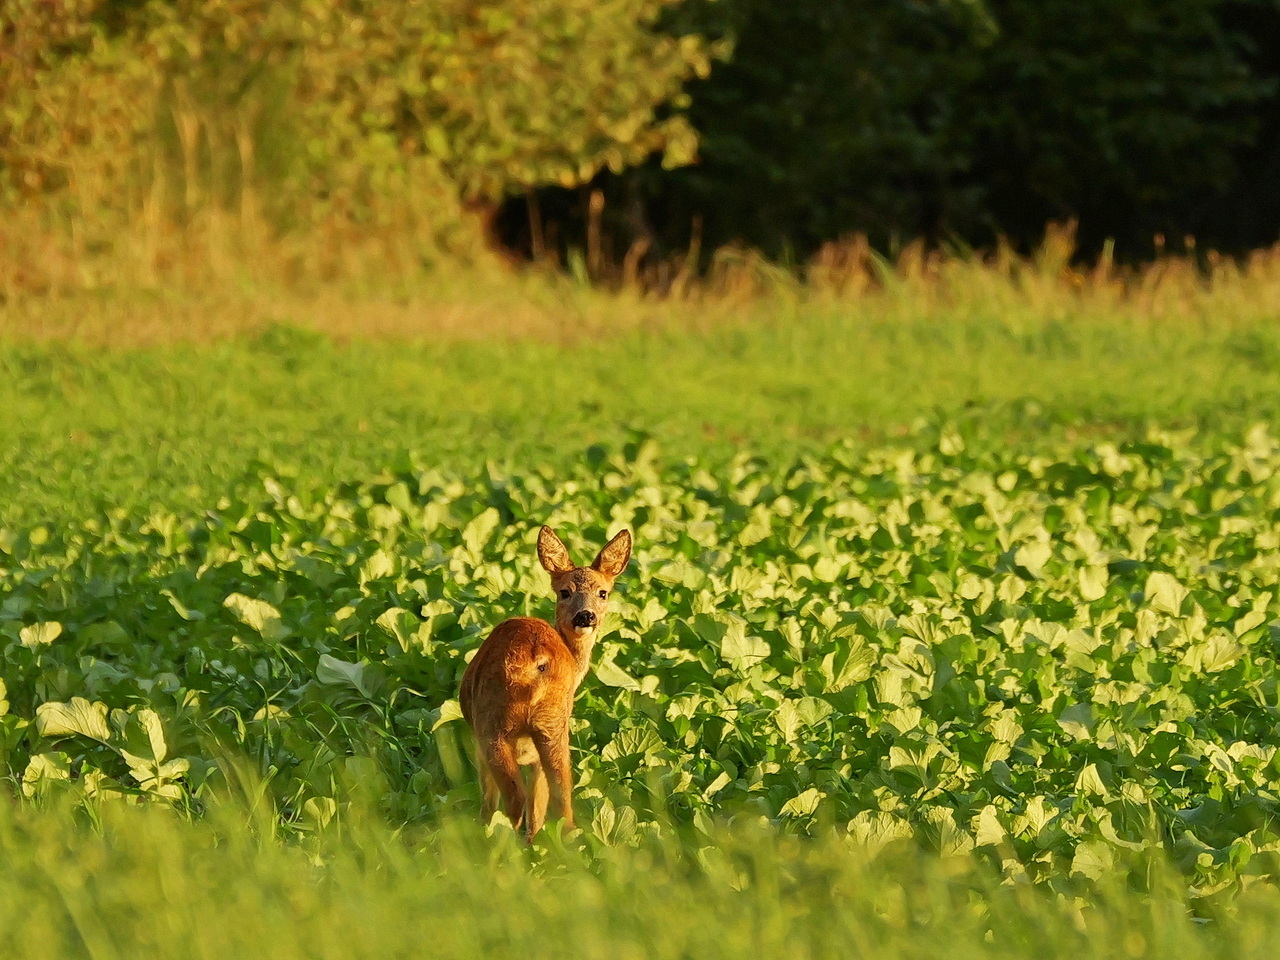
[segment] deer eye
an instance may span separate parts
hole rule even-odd
[[[607,591],[603,590],[599,590],[599,596],[602,600],[607,598]]]
[[[559,594],[560,598],[564,599],[568,599],[570,597],[571,591],[567,589],[560,589]]]

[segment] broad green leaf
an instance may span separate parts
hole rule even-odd
[[[799,719],[805,726],[812,726],[817,724],[828,717],[834,712],[834,708],[827,701],[814,697],[803,697],[796,704]]]
[[[86,647],[112,648],[122,650],[131,647],[135,641],[117,621],[107,620],[87,625],[77,631],[77,635]],[[204,619],[202,614],[199,619]],[[193,617],[189,619],[198,619]]]
[[[1112,873],[1116,867],[1115,852],[1105,841],[1089,840],[1079,844],[1071,863],[1071,873],[1081,875],[1093,880],[1100,880]]]
[[[736,630],[730,630],[724,637],[720,650],[721,655],[735,671],[741,672],[767,659],[771,652],[768,643],[760,637],[750,636]]]
[[[1075,782],[1075,790],[1083,796],[1095,796],[1106,800],[1109,796],[1109,792],[1098,771],[1096,764],[1090,763],[1083,768]]]
[[[1005,744],[1015,744],[1022,735],[1024,728],[1018,721],[1016,710],[1003,710],[999,716],[991,721],[988,728],[997,742]]]
[[[346,685],[368,699],[373,699],[373,690],[366,677],[367,664],[363,662],[357,663],[340,660],[328,654],[320,654],[316,670],[316,678],[321,684],[338,685]]]
[[[640,610],[636,618],[636,628],[642,636],[657,623],[665,618],[667,611],[654,597],[650,596],[646,600],[644,606]]]
[[[785,741],[789,743],[794,741],[802,725],[798,709],[794,701],[790,700],[784,700],[779,704],[775,713],[776,721]]]
[[[366,583],[372,581],[385,579],[390,577],[395,573],[397,565],[395,556],[386,550],[376,550],[361,567],[360,576],[362,582]]]
[[[420,631],[424,623],[411,612],[398,607],[391,607],[382,613],[374,622],[398,642],[402,650],[406,652],[415,649],[423,649],[419,642]]]
[[[1260,626],[1268,620],[1268,612],[1266,604],[1249,611],[1239,618],[1232,626],[1232,631],[1237,638],[1241,637],[1246,633]]]
[[[268,641],[279,641],[289,636],[290,631],[282,622],[279,611],[273,606],[265,601],[238,593],[231,593],[224,601],[224,606],[228,609],[244,624],[257,632]]]
[[[914,839],[915,831],[908,821],[889,812],[862,810],[847,826],[849,837],[863,847],[872,855],[896,841]]]
[[[821,792],[816,788],[811,787],[784,803],[779,813],[785,817],[808,816],[815,813],[823,797]]]
[[[481,512],[467,524],[462,533],[463,543],[470,554],[474,556],[480,556],[483,552],[493,534],[497,529],[500,523],[500,516],[496,508],[490,507]]]
[[[603,841],[608,844],[625,843],[635,836],[638,820],[634,807],[629,806],[618,807],[605,797],[600,803],[592,820],[592,831]]]
[[[443,702],[439,709],[439,715],[432,727],[432,732],[436,732],[442,725],[464,718],[459,704],[456,699],[448,699]]]
[[[688,590],[701,590],[707,582],[707,575],[701,568],[682,558],[676,558],[662,566],[653,573],[654,579],[664,583],[683,587]]]
[[[23,773],[22,780],[22,794],[29,798],[42,794],[49,784],[71,779],[70,758],[63,752],[46,752],[31,757]]]
[[[111,730],[107,720],[108,708],[105,703],[89,701],[83,698],[76,697],[68,702],[47,702],[37,706],[34,726],[41,736],[52,738],[80,735],[104,742],[111,740]]]
[[[1208,673],[1217,673],[1227,669],[1236,663],[1246,652],[1246,648],[1224,633],[1214,633],[1206,642],[1196,644],[1187,650],[1186,660],[1192,670]]]
[[[338,804],[334,799],[327,797],[311,797],[303,804],[302,811],[305,818],[316,827],[323,828],[333,821],[338,809]]]
[[[740,672],[767,658],[770,652],[767,642],[760,638],[747,636],[747,623],[742,618],[732,614],[721,614],[711,615],[700,613],[693,617],[693,629],[705,643],[719,648],[720,655],[727,661],[732,669]]]
[[[140,725],[147,735],[151,749],[151,756],[158,763],[164,763],[168,750],[160,717],[155,711],[145,707],[137,712],[136,717]]]
[[[62,624],[56,621],[48,621],[34,624],[24,627],[19,631],[20,643],[29,648],[35,648],[49,645],[61,635],[63,631]]]
[[[1109,581],[1109,571],[1105,565],[1089,565],[1079,569],[1078,578],[1080,593],[1083,599],[1090,602],[1100,599],[1106,594]]]
[[[122,750],[121,754],[129,766],[131,775],[143,790],[158,797],[169,800],[180,800],[183,795],[183,789],[176,781],[184,776],[190,768],[189,760],[178,758],[160,764],[152,758],[140,757]]]
[[[1052,547],[1048,542],[1036,540],[1028,542],[1019,548],[1015,553],[1014,559],[1017,564],[1025,569],[1033,576],[1038,577],[1052,555]]]
[[[661,750],[664,745],[662,740],[650,726],[644,726],[622,730],[605,746],[600,755],[603,760],[610,761],[637,755],[646,755]]]
[[[1092,738],[1094,725],[1094,717],[1092,705],[1086,704],[1074,704],[1067,707],[1058,715],[1057,722],[1060,727],[1076,740],[1088,740]]]
[[[170,590],[164,590],[160,593],[167,598],[171,606],[178,615],[183,619],[189,622],[196,622],[205,619],[204,615],[201,611],[192,609],[185,604]]]
[[[1147,603],[1154,609],[1172,616],[1181,615],[1183,604],[1189,595],[1189,590],[1170,574],[1163,571],[1154,571],[1148,575],[1144,590]]]
[[[1045,800],[1044,796],[1033,796],[1026,801],[1024,811],[1015,817],[1012,832],[1016,835],[1022,835],[1024,832],[1033,838],[1038,838],[1055,818],[1056,812]]]
[[[594,668],[594,673],[598,681],[606,686],[636,691],[640,690],[640,684],[628,674],[614,663],[612,659],[605,658],[599,661]]]
[[[998,812],[993,805],[988,804],[980,811],[975,824],[975,846],[994,846],[1006,842],[1007,834],[1000,822]]]
[[[821,662],[823,674],[827,681],[826,692],[835,693],[856,684],[864,682],[871,677],[876,655],[874,650],[860,638],[853,638],[846,642],[840,642],[834,651],[825,655]]]
[[[954,811],[938,806],[931,806],[925,810],[925,820],[931,828],[930,833],[935,837],[939,853],[944,857],[967,856],[975,847],[974,837],[956,822]]]
[[[722,771],[709,783],[703,792],[704,799],[709,799],[722,790],[732,782],[732,780],[728,773]]]
[[[758,505],[752,510],[749,521],[738,534],[737,538],[740,544],[746,547],[752,546],[768,538],[772,532],[772,519],[767,509]]]

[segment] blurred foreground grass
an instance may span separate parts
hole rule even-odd
[[[476,828],[453,823],[412,838],[393,833],[376,818],[347,818],[342,827],[289,846],[271,840],[241,813],[224,810],[195,825],[161,809],[97,808],[92,829],[62,808],[39,811],[0,806],[0,853],[5,865],[0,898],[0,934],[23,958],[254,957],[293,958],[429,957],[728,958],[859,958],[863,960],[1001,958],[1151,958],[1260,960],[1280,950],[1280,892],[1260,884],[1206,917],[1192,918],[1185,890],[1155,862],[1148,865],[1145,890],[1102,884],[1089,898],[1055,897],[1023,885],[997,885],[976,861],[963,857],[940,859],[905,845],[872,853],[835,838],[799,841],[750,823],[692,843],[654,837],[635,848],[611,848],[588,836],[548,837],[530,852],[504,827],[488,839]]]

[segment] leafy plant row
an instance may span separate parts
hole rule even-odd
[[[308,831],[340,818],[352,799],[373,797],[393,822],[433,821],[451,811],[479,810],[455,688],[468,657],[492,625],[513,614],[549,615],[551,602],[531,545],[539,524],[551,523],[581,559],[624,524],[636,534],[635,561],[615,595],[615,612],[575,711],[574,745],[581,819],[602,842],[624,844],[679,823],[710,833],[716,819],[764,816],[800,833],[833,827],[874,848],[911,836],[950,854],[978,850],[998,860],[1007,875],[1066,888],[1157,850],[1169,853],[1204,895],[1280,873],[1276,664],[1280,441],[1261,427],[1228,439],[1156,431],[1130,444],[1048,441],[1010,444],[977,425],[922,430],[896,446],[866,451],[844,444],[785,463],[742,453],[724,461],[670,460],[645,436],[614,450],[594,446],[575,468],[446,470],[410,458],[382,475],[321,486],[268,471],[197,516],[107,514],[74,527],[0,531],[0,655],[4,659],[0,754],[17,793],[38,802],[56,793],[199,808],[216,792],[260,786],[285,828]]]

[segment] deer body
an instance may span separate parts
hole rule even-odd
[[[478,765],[484,792],[484,816],[487,821],[501,800],[506,815],[517,828],[523,825],[530,840],[542,827],[552,791],[567,826],[574,826],[571,801],[572,771],[569,754],[569,725],[575,693],[590,668],[590,659],[613,584],[630,559],[631,537],[625,529],[613,538],[590,567],[575,567],[561,541],[547,526],[539,534],[538,555],[558,596],[555,625],[536,618],[512,618],[498,625],[484,641],[464,672],[459,697],[462,713],[476,736]],[[532,786],[527,791],[519,768],[532,767]]]

